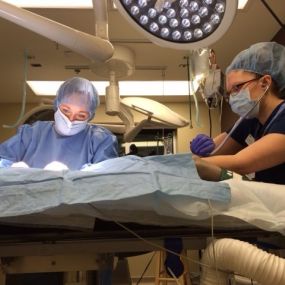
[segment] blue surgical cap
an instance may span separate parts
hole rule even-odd
[[[54,107],[56,111],[61,103],[72,103],[78,105],[85,106],[90,113],[90,119],[94,118],[95,111],[100,102],[98,93],[93,84],[88,80],[83,78],[77,77],[69,79],[62,83],[57,92],[56,97],[54,101]]]
[[[261,42],[251,46],[247,49],[240,52],[234,59],[225,72],[228,73],[234,70],[242,70],[251,72],[263,75],[267,74],[271,76],[278,89],[281,95],[285,95],[285,47],[275,42]]]

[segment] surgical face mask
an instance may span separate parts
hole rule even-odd
[[[86,128],[88,120],[84,121],[72,121],[72,122],[61,112],[59,108],[58,108],[54,115],[55,123],[55,128],[58,134],[65,136],[71,136],[76,134],[82,131]]]
[[[250,94],[249,88],[241,89],[239,92],[231,94],[230,98],[229,103],[233,112],[239,115],[240,117],[249,119],[250,118],[255,118],[259,115],[259,110],[260,102],[262,98],[266,93],[269,87],[269,85],[264,92],[256,101],[251,99]]]
[[[242,89],[238,92],[230,95],[229,103],[233,112],[237,114],[242,117],[251,118],[256,117],[254,116],[258,115],[259,109],[259,102],[253,101],[250,97],[250,93],[248,88],[244,88],[246,89]]]

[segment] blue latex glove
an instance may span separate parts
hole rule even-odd
[[[194,138],[190,144],[190,148],[193,154],[195,154],[199,156],[207,156],[214,150],[215,146],[213,139],[208,136],[203,134],[199,134]]]

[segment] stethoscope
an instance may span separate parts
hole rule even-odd
[[[283,101],[283,102],[276,114],[275,114],[266,127],[263,132],[262,135],[263,136],[268,130],[273,123],[279,116],[283,111],[285,108],[285,101]]]
[[[214,155],[217,151],[218,152],[228,139],[234,131],[244,119],[248,116],[261,100],[269,89],[270,85],[268,85],[264,92],[258,99],[252,108],[243,116],[238,119],[230,131],[224,139],[218,146],[218,147],[213,150],[210,154],[210,156]],[[265,133],[272,124],[276,119],[282,112],[284,110],[285,106],[284,102],[270,122],[266,127],[264,131],[263,132],[263,136]]]

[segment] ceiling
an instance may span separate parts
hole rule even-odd
[[[0,82],[1,89],[0,98],[0,103],[12,103],[21,102],[23,91],[25,52],[27,52],[30,58],[28,62],[27,75],[28,80],[64,80],[77,74],[92,80],[105,80],[94,73],[88,68],[90,64],[89,60],[56,43],[7,21],[0,18],[0,33],[1,37],[0,52],[1,71]],[[135,61],[136,71],[127,80],[163,80],[187,80],[187,69],[181,65],[186,63],[185,58],[187,51],[176,50],[157,46],[153,44],[127,23],[117,10],[110,9],[108,15],[110,41],[115,45],[124,45],[132,49],[135,54]],[[239,10],[230,28],[224,36],[212,46],[216,53],[218,65],[224,70],[236,53],[254,43],[261,41],[271,41],[279,31],[281,41],[285,42],[285,34],[280,32],[280,25],[265,7],[260,0],[249,0],[248,4],[244,10]],[[94,35],[94,14],[92,9],[29,9],[33,12],[76,29]],[[282,22],[285,23],[285,0],[267,0],[268,4]],[[39,102],[39,98],[28,88],[27,97],[27,102]],[[78,66],[68,70],[68,66]],[[179,100],[171,98],[167,100]]]

